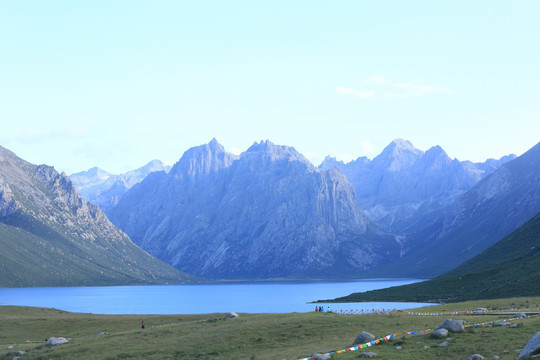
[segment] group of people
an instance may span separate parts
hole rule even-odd
[[[324,307],[322,306],[318,307],[320,306],[316,306],[315,311],[316,312],[325,312]],[[329,306],[328,305],[326,312],[331,312],[331,310]]]

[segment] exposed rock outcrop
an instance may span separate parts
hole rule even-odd
[[[540,354],[540,331],[539,331],[530,339],[521,352],[518,358],[518,360],[524,360],[529,359],[536,355]]]
[[[141,247],[157,257],[189,273],[212,278],[266,278],[292,275],[299,276],[325,276],[358,272],[399,254],[400,244],[366,220],[356,202],[354,192],[344,175],[337,169],[321,172],[292,147],[274,145],[268,141],[256,143],[239,156],[230,154],[214,139],[208,144],[189,149],[167,174],[162,172],[149,175],[143,182],[130,189],[110,214],[111,220],[128,234]]]

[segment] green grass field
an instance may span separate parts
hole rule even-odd
[[[317,352],[325,352],[343,349],[351,345],[356,336],[364,330],[381,337],[393,333],[422,330],[435,327],[447,318],[464,319],[468,324],[500,320],[509,316],[495,314],[476,316],[471,315],[449,316],[412,316],[405,312],[394,312],[376,315],[345,315],[329,313],[243,314],[238,318],[227,319],[225,314],[179,315],[101,315],[70,313],[52,309],[5,306],[0,306],[0,358],[12,359],[20,349],[27,352],[21,359],[296,359],[309,356]],[[368,350],[378,353],[378,359],[464,359],[477,352],[488,358],[496,354],[502,359],[516,359],[519,352],[540,327],[540,317],[513,321],[519,324],[517,328],[487,326],[467,329],[464,333],[451,335],[448,347],[438,347],[443,340],[435,340],[429,335],[400,335],[396,339],[376,345]],[[535,308],[540,302],[540,297],[474,301],[435,306],[413,311],[446,312],[461,310],[470,310],[481,306],[490,309],[507,309],[512,307]],[[71,338],[69,343],[53,347],[46,345],[45,339],[53,336]],[[360,351],[337,354],[332,359],[357,359]],[[139,324],[143,319],[147,329],[140,329]],[[403,350],[396,350],[396,344],[402,345]]]

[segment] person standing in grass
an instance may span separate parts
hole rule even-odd
[[[145,329],[144,321],[141,321],[140,325],[141,327],[141,329]]]

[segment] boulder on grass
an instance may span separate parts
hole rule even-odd
[[[449,333],[447,329],[445,328],[441,328],[437,330],[431,335],[435,338],[440,339],[447,337]]]
[[[231,312],[227,314],[227,318],[238,318],[239,316],[239,314],[235,312]]]
[[[525,346],[521,352],[518,358],[518,360],[522,360],[529,359],[534,355],[540,354],[540,331],[533,336]]]
[[[449,332],[456,333],[462,332],[464,331],[463,320],[457,320],[447,319],[437,327],[436,330],[443,328],[449,331]]]
[[[66,338],[62,337],[50,337],[47,341],[50,346],[55,346],[69,342]]]
[[[372,341],[376,339],[375,336],[368,332],[364,331],[362,331],[356,338],[354,341],[353,345],[362,344]]]
[[[469,360],[483,360],[486,358],[479,354],[475,354],[466,359]]]

